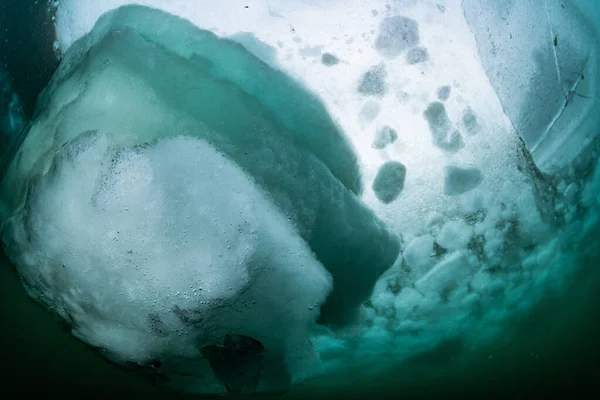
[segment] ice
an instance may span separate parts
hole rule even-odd
[[[454,221],[449,221],[444,224],[439,233],[436,239],[437,243],[444,248],[450,250],[457,250],[466,248],[470,241],[473,233],[472,227],[462,220],[458,220]]]
[[[452,153],[459,151],[464,145],[460,132],[454,129],[450,121],[444,104],[440,102],[434,102],[429,104],[423,114],[428,124],[434,144],[442,150]]]
[[[381,97],[386,93],[387,89],[385,80],[387,75],[386,66],[382,63],[372,67],[364,73],[360,80],[358,88],[358,93],[365,95]]]
[[[312,150],[346,187],[353,181],[357,198],[394,232],[404,237],[403,255],[377,281],[372,296],[349,296],[368,300],[365,307],[347,307],[362,312],[362,320],[349,331],[322,326],[308,335],[318,351],[327,377],[305,383],[308,391],[321,392],[337,385],[351,392],[356,385],[353,374],[370,374],[377,386],[376,371],[386,374],[399,363],[442,348],[459,336],[464,354],[498,338],[510,341],[510,322],[521,317],[549,293],[562,293],[586,259],[598,259],[599,175],[593,173],[597,153],[582,150],[593,162],[568,154],[595,138],[589,125],[576,126],[577,121],[595,123],[597,93],[584,97],[589,87],[597,90],[597,5],[594,0],[504,2],[493,6],[474,1],[425,1],[313,2],[272,2],[257,0],[247,9],[233,0],[216,1],[209,8],[190,2],[139,0],[140,4],[151,5],[186,18],[195,25],[228,39],[250,34],[242,40],[260,59],[269,60],[254,45],[275,49],[271,65],[302,82],[318,97],[352,144],[342,160],[356,152],[356,158],[345,166],[338,166],[338,156],[330,152],[339,146],[322,147],[321,139],[338,137],[312,123],[314,112],[297,110],[296,96],[279,96],[267,106],[269,116],[289,113],[308,126],[294,138],[306,136]],[[130,0],[63,0],[57,14],[57,33],[60,50],[64,52],[93,25],[100,14]],[[249,352],[256,367],[263,350],[250,336],[231,334],[204,351],[211,354],[218,389],[236,373],[241,361],[228,355]],[[303,193],[295,183],[265,191],[277,209],[284,210],[305,243],[311,235],[312,188]],[[371,188],[381,166],[390,161],[400,161],[408,171],[400,195],[390,203],[382,203]],[[273,169],[281,164],[278,147],[258,145],[252,162]],[[402,141],[381,149],[373,148],[373,134],[384,125],[397,129]],[[325,255],[349,218],[320,224],[330,227],[319,242]],[[562,112],[551,132],[532,151],[531,142],[544,136],[528,127]],[[251,98],[272,94],[281,81],[271,82],[271,73],[250,92]],[[251,168],[221,146],[220,150],[253,179],[264,177],[262,170]],[[237,59],[215,55],[211,58],[223,61],[214,69],[227,68],[227,59],[235,60],[241,72],[255,70]],[[369,81],[364,94],[356,89],[377,65],[386,73]],[[407,64],[408,56],[426,48],[429,59],[426,63]],[[376,241],[366,234],[348,248],[376,248]],[[579,68],[589,52],[589,72],[566,76],[568,66]],[[186,308],[172,310],[181,320],[194,321],[199,317]],[[252,391],[252,379],[228,382],[240,391]],[[177,113],[168,128],[176,130],[188,123]],[[146,106],[149,133],[154,125],[167,126],[150,118],[156,109]],[[156,333],[165,329],[153,314],[147,318]],[[570,168],[543,167],[545,156]],[[451,221],[462,227],[463,240],[452,236]],[[564,112],[551,111],[552,105],[569,103]],[[465,223],[474,232],[467,244]],[[340,62],[326,66],[329,54]],[[363,230],[359,220],[348,229]],[[122,101],[130,106],[138,101],[135,97]],[[256,376],[256,368],[248,366],[249,377]],[[458,174],[448,174],[447,166],[457,168]],[[565,144],[552,138],[574,138]],[[256,182],[262,191],[269,182],[263,181]],[[334,271],[325,261],[320,257],[322,267]],[[170,102],[177,111],[183,102]],[[238,139],[226,143],[237,149]],[[558,66],[564,86],[556,78]],[[198,383],[193,391],[207,391]],[[346,210],[346,204],[338,201],[339,209]],[[323,216],[335,209],[324,207]],[[457,250],[445,249],[438,240]],[[562,91],[575,85],[578,91]],[[575,122],[563,130],[566,120]],[[151,90],[145,96],[156,98]]]
[[[464,125],[466,131],[471,134],[477,133],[478,124],[476,115],[470,107],[467,107],[463,112],[462,119],[463,127]]]
[[[504,288],[505,284],[501,279],[492,277],[488,272],[482,270],[477,273],[473,278],[470,283],[471,287],[476,291],[482,294],[491,295],[496,295],[501,292]]]
[[[433,236],[429,235],[423,235],[413,239],[406,247],[403,253],[403,256],[409,267],[416,269],[422,269],[428,266],[432,263],[434,251],[433,249],[435,240]]]
[[[388,58],[393,58],[399,55],[411,47],[416,46],[419,42],[420,38],[419,33],[419,25],[415,20],[402,16],[394,16],[383,19],[379,27],[379,33],[375,43],[375,47],[380,54]]]
[[[393,143],[398,139],[398,135],[395,129],[394,129],[386,125],[376,131],[375,137],[371,146],[376,149],[383,149],[389,145]]]
[[[425,62],[429,60],[429,55],[427,49],[422,47],[414,47],[407,52],[406,59],[407,64],[411,65]]]
[[[385,163],[380,167],[372,185],[372,188],[377,198],[383,203],[388,204],[395,200],[400,194],[403,188],[406,175],[406,168],[402,163],[395,161],[390,161]]]
[[[482,174],[477,168],[466,168],[450,165],[445,167],[444,172],[445,172],[444,183],[444,193],[448,196],[457,196],[470,191],[477,187],[482,182]]]
[[[360,120],[364,122],[369,122],[375,119],[379,113],[381,108],[380,104],[378,102],[371,100],[367,100],[359,112]]]
[[[248,51],[252,53],[258,58],[271,66],[275,67],[277,65],[276,58],[277,60],[276,54],[277,52],[275,48],[262,42],[258,39],[250,32],[241,32],[230,36],[231,39],[243,45]]]
[[[451,86],[447,85],[443,85],[445,86],[440,86],[436,91],[436,95],[439,101],[445,101],[449,99],[451,91]]]
[[[133,362],[147,368],[153,360],[160,360],[167,376],[190,369],[212,386],[210,368],[198,355],[206,347],[217,343],[227,334],[245,335],[267,349],[258,391],[274,392],[285,391],[293,380],[317,367],[317,361],[306,335],[331,287],[331,278],[297,234],[289,221],[242,170],[203,140],[178,136],[127,149],[110,147],[110,135],[90,131],[64,144],[52,158],[49,172],[36,175],[28,186],[27,207],[20,208],[10,219],[3,238],[30,294],[38,301],[54,310],[70,324],[73,335],[98,348],[113,361],[124,364]],[[177,358],[197,358],[197,363],[179,365]]]
[[[415,308],[421,304],[423,299],[423,295],[413,288],[408,287],[402,289],[402,290],[395,300],[396,318],[402,319],[408,316]]]
[[[600,70],[600,42],[598,34],[597,3],[588,1],[553,1],[543,2],[532,0],[505,3],[502,7],[476,0],[467,0],[462,2],[467,21],[476,38],[482,63],[492,84],[498,95],[506,113],[525,142],[538,168],[546,173],[553,173],[569,165],[598,133],[597,127],[600,123],[600,87],[596,71]],[[532,18],[536,19],[536,24],[531,23]]]
[[[469,260],[463,251],[455,251],[446,256],[426,274],[415,283],[415,288],[424,294],[440,293],[444,290],[449,288],[451,289],[464,282],[470,275],[472,267]]]
[[[309,332],[317,322],[336,328],[360,322],[360,312],[379,277],[396,261],[400,248],[398,237],[359,200],[362,184],[356,156],[351,145],[315,95],[284,74],[252,55],[242,45],[199,29],[183,19],[145,7],[127,6],[103,15],[92,31],[70,48],[47,89],[41,94],[35,121],[5,174],[1,188],[2,218],[9,221],[3,232],[3,241],[31,296],[66,320],[72,326],[72,333],[118,363],[152,368],[154,360],[161,361],[160,373],[176,388],[205,393],[264,393],[281,392],[319,371],[318,356],[311,345]],[[247,364],[235,361],[246,353],[253,354]],[[397,180],[392,178],[390,191],[398,190]]]
[[[321,61],[323,65],[328,66],[328,67],[333,66],[339,63],[339,59],[332,54],[328,53],[323,53],[321,57]]]

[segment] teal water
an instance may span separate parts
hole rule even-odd
[[[564,296],[547,298],[530,313],[512,324],[515,334],[508,342],[492,345],[473,354],[464,354],[457,345],[450,344],[390,371],[389,375],[376,382],[372,380],[361,381],[361,370],[353,376],[339,377],[340,382],[346,382],[353,390],[323,391],[320,379],[303,384],[284,397],[289,398],[358,398],[371,394],[385,399],[404,394],[408,398],[430,398],[495,396],[514,399],[562,393],[582,396],[592,389],[600,375],[600,289],[600,272],[597,259],[588,261]],[[141,395],[148,399],[171,399],[192,397],[172,393],[157,391],[145,382],[118,369],[60,329],[51,316],[27,298],[7,262],[3,258],[0,270],[0,336],[3,347],[2,361],[3,365],[2,381],[5,390],[13,389],[24,395],[40,393],[85,396],[91,393],[108,396]]]

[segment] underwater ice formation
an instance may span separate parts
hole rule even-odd
[[[462,4],[467,21],[476,38],[481,62],[508,116],[525,142],[538,168],[546,173],[553,173],[571,164],[581,152],[599,133],[597,128],[600,124],[600,84],[597,73],[600,69],[600,45],[597,22],[593,18],[597,11],[597,4],[592,1],[536,1],[506,2],[501,5],[475,0],[464,0]],[[529,23],[534,15],[536,24]]]
[[[237,44],[201,30],[184,20],[151,8],[128,6],[102,16],[91,33],[71,47],[49,86],[41,96],[37,118],[2,181],[4,231],[1,237],[31,296],[70,323],[73,335],[97,348],[114,362],[147,367],[174,386],[200,392],[263,393],[280,392],[319,371],[319,362],[308,335],[318,317],[320,325],[342,327],[359,322],[360,310],[380,275],[392,265],[399,253],[399,240],[358,198],[362,187],[355,154],[339,128],[332,121],[319,100],[281,72],[272,69]]]
[[[444,188],[444,193],[449,196],[456,196],[467,192],[478,186],[482,179],[481,172],[475,168],[463,168],[451,165],[445,167]]]
[[[388,161],[380,167],[372,185],[372,189],[379,200],[383,203],[387,204],[395,200],[401,192],[403,188],[406,175],[406,168],[402,163],[395,161]]]
[[[377,389],[384,383],[377,377],[399,363],[411,363],[423,356],[452,368],[452,360],[499,337],[509,340],[511,318],[522,316],[549,293],[561,293],[586,257],[598,257],[600,183],[593,127],[598,84],[593,63],[597,58],[599,10],[594,0],[502,2],[502,7],[469,0],[343,2],[271,2],[258,0],[247,10],[234,0],[211,2],[210,12],[195,2],[138,1],[184,17],[197,26],[236,40],[269,65],[301,81],[319,98],[345,133],[357,156],[350,164],[334,168],[344,157],[332,156],[324,164],[345,187],[355,187],[356,197],[403,240],[401,256],[377,281],[373,292],[361,308],[362,317],[352,329],[333,332],[307,315],[305,321],[316,329],[307,330],[327,378],[306,382],[305,386],[320,391],[324,386],[349,391],[367,381]],[[207,360],[197,376],[207,376],[220,391],[225,381],[234,392],[262,390],[255,380],[230,380],[242,369],[255,377],[269,346],[254,336],[241,332],[223,334],[199,351]],[[130,0],[62,0],[57,15],[58,46],[64,52],[88,31],[103,12]],[[117,109],[116,120],[136,107],[141,97],[175,105],[170,124],[158,123],[163,114],[153,117],[157,108],[144,102],[147,132],[167,126],[169,131],[197,126],[178,110],[186,99],[163,99],[166,89],[122,99],[129,109]],[[317,160],[328,158],[319,129],[311,130],[314,112],[301,112],[293,96],[277,96],[265,109],[302,116],[308,143],[295,143],[292,148],[311,148],[310,153],[323,149]],[[266,193],[270,203],[259,202],[265,211],[314,210],[300,200],[313,198],[283,185],[282,190],[266,190],[265,182],[255,182],[255,194]],[[372,186],[381,167],[389,162],[401,162],[407,171],[399,197],[383,204]],[[587,71],[573,89],[564,93],[556,75],[565,78],[569,66],[580,67],[585,56],[590,56]],[[541,121],[551,121],[559,114],[547,110],[569,98],[569,103],[549,132],[535,150],[531,145],[544,134],[529,128]],[[398,130],[398,141],[382,149],[372,148],[377,128],[386,125]],[[361,94],[357,89],[373,65],[384,67],[384,78],[369,80],[377,90]],[[196,324],[200,315],[182,306],[170,310],[178,322]],[[155,335],[169,328],[159,313],[148,313],[146,322]],[[427,48],[429,62],[409,66],[405,60],[414,48]],[[262,173],[248,172],[251,164],[213,146],[255,181]],[[269,76],[250,97],[274,93],[270,88],[282,86]],[[330,224],[322,246],[336,245],[341,226]],[[271,167],[280,165],[279,152],[258,154],[254,160],[272,160]],[[165,136],[151,146],[176,148],[184,144]],[[206,386],[179,381],[186,391],[211,392]],[[154,375],[173,367],[151,360],[148,365]],[[307,243],[305,230],[287,225],[296,238]],[[328,68],[323,63],[324,54],[333,54],[340,62]],[[312,297],[326,306],[331,300],[319,291]],[[47,118],[48,123],[67,128],[74,123]],[[567,169],[551,167],[546,160],[559,160]],[[309,262],[311,275],[317,277],[319,263]],[[142,158],[157,152],[154,148],[139,150]],[[336,270],[319,258],[322,272]],[[225,56],[215,70],[236,59]],[[184,78],[170,73],[167,85]],[[92,135],[113,135],[106,131],[89,129]],[[164,79],[157,69],[151,75],[155,81]],[[300,212],[290,223],[313,214]],[[197,148],[201,144],[185,142],[185,147]],[[357,177],[356,186],[343,172]],[[223,109],[234,96],[226,94]],[[148,57],[145,75],[154,61]],[[237,139],[226,143],[237,149]],[[238,72],[253,69],[243,64]],[[283,375],[271,379],[284,383]]]
[[[419,44],[419,25],[415,20],[402,16],[392,16],[384,19],[381,23],[379,29],[379,34],[376,40],[375,45],[377,51],[385,57],[390,58],[394,58],[410,48]]]
[[[358,88],[358,92],[363,95],[373,96],[380,97],[384,96],[387,90],[385,79],[386,79],[387,73],[386,68],[384,64],[379,64],[372,67],[364,73],[360,80]]]
[[[372,146],[374,149],[378,149],[380,150],[395,142],[398,138],[398,134],[397,134],[396,130],[386,125],[381,128],[377,130],[373,141]]]

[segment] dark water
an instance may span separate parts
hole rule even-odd
[[[13,85],[20,97],[27,115],[32,114],[37,96],[47,83],[57,66],[57,62],[52,52],[53,38],[53,26],[45,0],[0,0],[0,66],[10,73]]]
[[[345,382],[353,390],[325,391],[324,377],[301,385],[284,398],[416,398],[496,398],[519,399],[547,397],[592,398],[600,378],[600,259],[588,259],[582,267],[574,283],[563,296],[546,298],[529,314],[510,323],[515,335],[470,355],[463,352],[459,341],[449,341],[434,351],[420,356],[390,371],[389,375],[375,381],[361,377],[361,371],[335,378],[338,382]],[[137,378],[116,368],[59,328],[51,316],[27,298],[6,259],[1,257],[0,265],[0,390],[21,395],[72,396],[142,397],[148,399],[198,398],[204,396],[184,396],[158,390]],[[9,73],[27,114],[31,116],[37,95],[48,81],[56,65],[51,48],[53,39],[51,25],[44,1],[0,0],[0,63]],[[13,398],[7,394],[0,394],[1,398]]]

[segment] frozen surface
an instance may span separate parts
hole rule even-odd
[[[377,198],[383,203],[388,204],[395,200],[400,194],[403,188],[406,175],[406,168],[402,163],[395,161],[391,161],[383,164],[380,168],[373,182],[372,188]]]
[[[319,362],[307,335],[318,317],[321,324],[338,328],[360,322],[362,304],[367,301],[378,278],[399,256],[399,240],[358,198],[362,185],[354,151],[316,98],[291,79],[257,59],[236,42],[221,39],[177,17],[149,8],[125,7],[104,16],[91,33],[72,47],[40,100],[38,116],[4,178],[2,189],[6,224],[2,238],[32,297],[54,310],[72,326],[72,333],[121,364],[133,363],[150,368],[157,359],[163,367],[156,373],[167,377],[175,386],[201,392],[279,392],[319,371]],[[241,358],[251,348],[256,358],[239,372],[252,382],[238,382],[239,374],[218,363],[226,349]],[[192,360],[179,365],[182,356]]]
[[[278,211],[247,175],[205,141],[178,136],[133,148],[111,148],[109,135],[98,132],[87,132],[64,144],[53,156],[47,173],[35,176],[28,186],[27,206],[13,215],[6,227],[3,238],[31,296],[66,320],[75,336],[97,348],[107,357],[123,365],[137,364],[150,369],[159,361],[162,365],[158,375],[181,380],[181,374],[192,374],[183,383],[204,391],[223,392],[210,370],[210,358],[200,356],[205,348],[218,344],[229,334],[242,335],[260,342],[267,352],[252,361],[257,371],[246,369],[250,382],[239,382],[239,378],[224,379],[222,383],[233,387],[243,385],[243,392],[281,392],[287,390],[292,380],[302,379],[318,370],[318,362],[307,333],[331,287],[331,277],[299,238],[288,219]]]
[[[445,168],[444,185],[444,193],[449,196],[454,196],[463,194],[476,188],[482,182],[482,174],[477,168],[464,168],[450,165]]]
[[[482,63],[503,105],[505,111],[531,152],[536,165],[544,172],[551,173],[569,165],[586,145],[599,133],[597,128],[600,123],[600,84],[597,73],[600,69],[600,44],[597,18],[599,5],[592,1],[550,1],[538,0],[490,2],[483,2],[476,0],[464,0],[463,5],[466,18],[476,38]]]
[[[383,149],[389,145],[393,143],[398,139],[398,135],[396,130],[386,125],[376,131],[375,137],[371,146],[376,149]]]
[[[271,149],[245,156],[235,151],[247,124],[224,120],[229,127],[225,136],[209,112],[193,111],[192,123],[181,110],[188,101],[169,94],[166,86],[176,84],[182,74],[169,74],[164,88],[159,85],[166,77],[151,68],[158,65],[148,51],[122,58],[136,67],[136,90],[121,102],[132,108],[100,108],[96,120],[103,123],[112,112],[118,121],[142,108],[144,134],[137,139],[129,122],[120,129],[131,142],[119,144],[126,149],[151,137],[172,137],[157,131],[200,131],[196,122],[217,132],[188,135],[211,144],[252,180],[256,193],[266,193],[265,211],[275,210],[290,218],[291,241],[322,255],[310,261],[312,276],[329,273],[334,292],[347,263],[362,253],[351,253],[333,263],[348,243],[363,243],[367,260],[378,260],[389,269],[375,267],[372,282],[381,273],[371,296],[356,295],[345,319],[360,322],[348,332],[321,327],[308,333],[329,379],[319,381],[332,387],[347,386],[350,371],[360,371],[360,377],[376,377],[395,363],[411,360],[459,337],[465,352],[510,333],[506,329],[512,318],[526,312],[548,293],[561,293],[585,257],[598,258],[600,172],[593,137],[598,132],[597,83],[598,10],[594,0],[499,2],[495,8],[478,1],[436,0],[302,2],[257,0],[246,5],[231,1],[209,2],[140,1],[186,18],[195,25],[234,40],[265,63],[303,83],[313,93],[297,106],[296,96],[277,96],[261,101],[264,113],[248,113],[277,119],[278,132],[291,130],[293,144],[267,132],[269,146],[258,140],[255,149]],[[57,11],[57,47],[65,51],[91,28],[101,14],[129,1],[63,0]],[[263,346],[244,333],[220,340],[203,353],[218,358],[226,349],[244,349],[252,354],[263,354]],[[49,114],[43,122],[51,131],[79,133],[94,130],[113,139],[111,131]],[[384,185],[375,184],[384,166],[402,164],[406,170],[399,194],[384,202],[379,197],[399,179],[383,180]],[[282,83],[269,73],[256,89],[234,80],[251,99],[272,93]],[[222,88],[209,91],[211,100],[222,92],[222,109],[238,110],[240,97]],[[21,205],[18,196],[3,190],[3,215],[14,213]],[[383,145],[374,145],[383,126],[393,128],[397,137]],[[300,169],[282,162],[291,154],[311,154]],[[97,108],[98,99],[111,99],[110,92],[93,92],[93,83],[85,97]],[[22,157],[21,165],[39,157],[48,170],[53,151]],[[58,110],[77,97],[71,87],[54,107]],[[190,43],[170,44],[188,60]],[[226,70],[231,52],[210,60]],[[119,90],[128,85],[106,74],[103,80]],[[313,115],[322,117],[328,132],[313,128]],[[402,239],[401,257],[395,259],[397,243],[385,228]],[[343,285],[355,294],[374,286],[354,287],[351,279]],[[231,366],[213,365],[211,371],[236,371]],[[378,232],[383,241],[367,240],[367,232]],[[331,293],[322,304],[338,309]],[[312,218],[316,209],[331,217],[321,220]],[[151,146],[175,146],[180,142],[159,141]],[[38,138],[52,142],[40,124]],[[164,34],[172,27],[155,24],[154,29]],[[290,129],[296,122],[309,122],[304,129]],[[314,315],[309,313],[303,320],[314,327]],[[309,165],[314,174],[295,175]],[[304,182],[283,179],[291,172]],[[202,384],[186,390],[210,391]],[[324,109],[314,108],[315,98],[324,103]],[[362,261],[347,267],[360,272]],[[322,208],[315,207],[314,198],[322,199]],[[169,113],[157,113],[168,102]],[[177,311],[187,321],[195,317]],[[332,184],[334,196],[324,189]],[[209,75],[217,72],[203,65]],[[324,146],[322,138],[334,141]],[[229,375],[215,372],[223,380]]]

